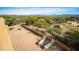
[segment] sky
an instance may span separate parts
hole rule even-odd
[[[79,15],[79,8],[77,7],[72,7],[74,8],[70,7],[0,7],[0,15]]]

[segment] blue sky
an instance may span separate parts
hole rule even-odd
[[[79,15],[79,8],[77,7],[72,7],[74,8],[68,7],[57,7],[59,8],[55,7],[0,7],[0,15]]]

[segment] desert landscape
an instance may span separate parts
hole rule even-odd
[[[45,51],[47,50],[46,49],[42,49],[37,45],[35,43],[43,37],[41,37],[39,36],[34,34],[30,31],[25,29],[22,27],[21,26],[21,25],[12,26],[8,27],[9,26],[5,25],[4,18],[2,17],[0,17],[0,25],[1,23],[0,28],[1,28],[0,32],[1,30],[0,35],[0,50],[4,50],[2,51],[6,50],[11,51],[9,50],[14,51]],[[57,51],[60,50],[56,47],[55,46],[52,50],[54,51]],[[11,31],[10,28],[13,28]],[[48,50],[50,50],[52,49],[47,49]]]

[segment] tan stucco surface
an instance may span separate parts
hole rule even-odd
[[[0,17],[0,51],[3,50],[3,51],[6,50],[10,50],[8,51],[13,50],[13,46],[12,46],[10,38],[8,32],[7,26],[5,25],[4,18],[2,17]]]

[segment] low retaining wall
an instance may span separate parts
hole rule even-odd
[[[40,32],[36,30],[30,28],[29,26],[21,25],[22,27],[28,30],[29,30],[35,34],[40,36],[43,37],[43,33]]]
[[[21,25],[22,27],[28,30],[29,30],[35,34],[41,36],[42,38],[44,34],[38,31],[33,29],[28,26],[24,25]],[[70,51],[70,48],[64,44],[57,40],[56,41],[56,45],[66,51]],[[49,38],[50,40],[54,38],[55,37],[49,36],[51,37],[47,36],[48,40]]]

